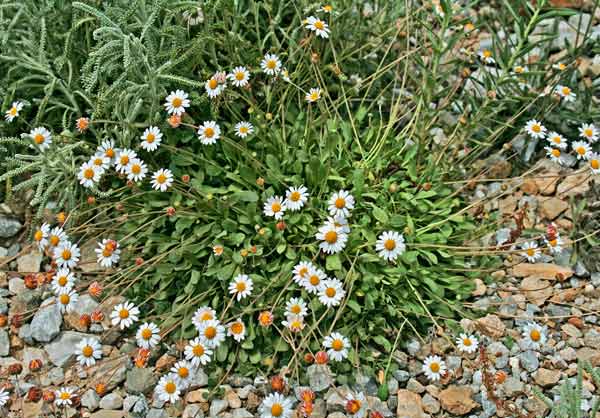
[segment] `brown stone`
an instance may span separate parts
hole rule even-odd
[[[535,276],[541,278],[550,280],[557,279],[557,275],[562,275],[562,280],[570,278],[573,274],[573,270],[571,268],[565,267],[550,263],[521,263],[513,266],[512,274],[517,277]]]
[[[525,179],[520,188],[523,192],[527,194],[534,195],[538,193],[538,187],[535,180],[533,179]]]
[[[508,197],[504,199],[500,199],[498,203],[500,212],[504,215],[509,215],[514,213],[516,209],[517,205],[517,201],[514,196],[508,196]]]
[[[560,176],[558,172],[545,172],[534,178],[534,181],[539,191],[539,193],[545,196],[549,196],[554,194],[556,190],[557,185],[560,179]]]
[[[558,370],[552,370],[544,368],[539,368],[534,374],[533,376],[536,383],[537,384],[543,387],[550,387],[556,384],[560,379],[562,373]]]
[[[545,219],[552,220],[556,219],[559,215],[568,209],[569,205],[568,203],[556,197],[552,197],[547,199],[542,202],[540,210],[541,214]]]
[[[443,409],[452,414],[459,415],[465,415],[478,406],[480,405],[471,398],[472,392],[471,388],[464,386],[451,385],[450,387],[440,392],[439,400]]]
[[[188,392],[188,393],[185,398],[186,402],[190,403],[194,403],[207,402],[208,400],[208,396],[209,390],[204,388],[200,389]]]
[[[590,173],[586,171],[582,173],[565,177],[563,181],[558,185],[557,190],[557,195],[560,197],[575,196],[585,194],[590,188],[590,184],[591,178]]]
[[[528,276],[521,281],[520,288],[527,299],[531,303],[540,306],[544,304],[547,299],[551,297],[553,293],[553,289],[551,285],[548,281],[535,276]]]
[[[422,400],[420,395],[404,389],[400,389],[397,393],[398,400],[397,413],[397,417],[418,418],[425,418],[425,414],[423,410]]]
[[[600,350],[593,349],[588,347],[584,347],[577,350],[577,356],[578,360],[583,361],[589,361],[592,366],[596,367],[600,365]]]
[[[125,416],[125,412],[124,411],[112,410],[99,410],[90,415],[90,418],[121,418]]]
[[[168,370],[176,363],[177,359],[177,358],[174,357],[167,354],[163,354],[157,361],[155,366],[158,371],[164,370]]]
[[[497,339],[502,337],[505,332],[505,325],[497,315],[489,314],[484,317],[480,318],[475,321],[475,325],[478,330],[489,337]]]
[[[231,389],[230,389],[226,391],[225,396],[225,400],[227,400],[230,409],[236,409],[241,407],[241,400],[235,391]]]
[[[481,296],[485,294],[487,289],[487,288],[484,282],[480,279],[476,279],[474,280],[475,288],[472,292],[473,297],[474,296]]]

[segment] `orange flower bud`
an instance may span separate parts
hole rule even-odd
[[[315,356],[315,360],[317,364],[326,364],[328,361],[328,357],[327,352],[323,351],[318,351]]]
[[[99,323],[100,322],[104,319],[104,315],[102,311],[98,310],[95,311],[94,310],[90,316],[91,321],[95,323]]]
[[[28,367],[30,371],[35,372],[39,371],[42,368],[43,364],[41,360],[39,359],[34,359],[30,361]]]
[[[87,202],[90,206],[91,205],[95,204],[96,200],[97,199],[93,196],[88,196],[87,198]]]
[[[79,324],[84,328],[88,328],[91,324],[91,316],[88,314],[82,314],[79,319]]]
[[[285,388],[285,382],[282,376],[280,375],[274,375],[271,379],[271,387],[273,391],[282,392]]]
[[[185,174],[183,175],[182,176],[182,182],[188,184],[190,180],[190,176],[186,174]]]
[[[26,288],[31,289],[36,289],[38,285],[37,279],[36,279],[34,275],[30,274],[25,276],[24,281]]]
[[[48,403],[53,403],[55,399],[55,395],[54,391],[50,390],[45,390],[43,393],[42,397],[45,402]]]
[[[180,126],[181,122],[181,117],[182,116],[173,114],[168,118],[168,122],[169,124],[172,128],[176,128]]]
[[[176,211],[174,207],[170,206],[168,208],[167,206],[166,213],[168,217],[175,215]]]
[[[103,383],[99,383],[95,385],[95,389],[96,393],[100,396],[102,396],[106,393],[107,389],[106,385]]]
[[[89,286],[88,290],[89,294],[95,298],[99,298],[101,296],[103,289],[102,285],[98,282],[94,280]]]
[[[40,388],[37,387],[33,387],[28,390],[28,392],[26,396],[26,400],[29,402],[37,402],[42,398],[43,392]]]
[[[280,231],[281,231],[285,230],[286,226],[286,223],[284,221],[280,221],[276,224],[276,228]]]

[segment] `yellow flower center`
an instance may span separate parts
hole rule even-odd
[[[214,129],[210,127],[208,127],[204,129],[204,136],[208,138],[212,138],[214,135]]]
[[[206,338],[211,339],[215,338],[217,334],[217,330],[215,327],[211,326],[206,328],[204,334]]]
[[[185,367],[181,367],[178,369],[178,373],[179,377],[186,379],[189,375],[189,369]]]
[[[283,408],[281,404],[277,403],[276,403],[271,406],[271,415],[275,417],[278,417],[282,415],[283,413]]]
[[[271,208],[274,213],[277,213],[281,211],[281,204],[277,201],[276,201],[271,204]]]
[[[590,160],[590,165],[592,169],[596,170],[600,168],[600,164],[599,160],[595,159],[591,159],[593,160]]]
[[[91,357],[93,354],[93,349],[91,346],[87,345],[82,348],[82,355],[85,357]]]
[[[584,131],[584,135],[588,137],[592,137],[593,135],[593,130],[590,128],[586,128]]]
[[[300,268],[298,274],[300,275],[298,276],[304,277],[308,272],[308,268],[305,266],[304,266]]]
[[[235,73],[235,79],[239,81],[242,81],[245,77],[245,73],[241,71],[239,71]]]
[[[579,147],[578,147],[576,151],[577,151],[577,153],[581,155],[585,155],[586,151],[585,147],[581,146]]]
[[[341,197],[340,197],[335,200],[335,206],[337,209],[341,209],[345,207],[345,199]]]
[[[570,88],[565,86],[565,87],[562,88],[562,94],[566,96],[570,94],[571,90]]]
[[[554,136],[552,139],[553,142],[557,144],[560,144],[562,141],[560,136]]]
[[[550,246],[554,247],[556,246],[558,242],[557,239],[554,239],[549,241]]]
[[[301,312],[301,308],[300,305],[296,304],[291,307],[290,312],[297,315],[298,314]]]
[[[240,126],[239,131],[240,133],[244,134],[248,133],[249,130],[247,126]]]
[[[17,112],[17,108],[16,107],[12,107],[10,110],[10,115],[12,116],[16,116]]]
[[[155,135],[152,133],[148,133],[146,137],[146,141],[149,143],[153,143],[155,139]]]
[[[319,276],[315,275],[311,275],[311,277],[309,279],[311,285],[315,286],[319,285],[320,281],[320,280]]]
[[[119,312],[119,317],[122,319],[127,319],[129,317],[129,313],[128,309],[122,308]]]
[[[319,96],[319,93],[317,92],[312,92],[311,94],[310,92],[310,97],[311,101],[315,101],[318,100]]]
[[[199,356],[197,357],[204,355],[205,350],[203,346],[201,345],[195,345],[192,349],[194,356]]]
[[[328,297],[333,298],[336,294],[336,289],[332,287],[328,287],[325,291],[325,293]]]
[[[114,150],[112,148],[108,148],[105,152],[105,156],[109,158],[113,158],[115,154]]]
[[[440,367],[439,363],[435,362],[430,364],[430,370],[434,373],[438,373],[440,371]]]
[[[138,164],[134,164],[133,166],[132,164],[131,170],[133,174],[137,174],[136,175],[141,173],[141,166]]]
[[[59,298],[60,303],[64,305],[65,305],[69,304],[70,300],[70,296],[67,294],[61,294]]]
[[[59,278],[58,276],[57,282],[59,285],[63,287],[67,285],[68,281],[68,280],[66,276],[60,276]]]
[[[60,397],[61,400],[66,400],[70,399],[70,394],[67,392],[61,392]]]
[[[290,325],[290,329],[294,330],[298,330],[302,328],[302,321],[298,319],[296,319],[292,321]]]
[[[324,7],[323,5],[323,10],[327,12],[331,12],[333,9],[334,8],[330,5],[325,5]]]
[[[551,153],[553,156],[558,158],[561,155],[560,150],[556,149],[552,149]]]
[[[239,294],[240,293],[246,290],[246,284],[242,281],[241,281],[236,284],[236,290]]]
[[[520,66],[518,66],[515,68],[515,72],[519,74],[523,73],[524,72],[524,68]]]
[[[120,157],[120,164],[124,166],[128,164],[129,162],[129,156],[125,155],[124,155]]]
[[[43,232],[41,230],[37,230],[34,235],[34,240],[37,241],[41,241],[43,238]]]
[[[49,239],[51,245],[53,246],[57,246],[59,243],[60,242],[60,238],[56,235],[52,235]]]
[[[84,178],[88,179],[88,180],[93,178],[94,176],[94,170],[92,168],[88,168],[84,170]]]
[[[387,239],[384,244],[384,248],[389,251],[391,251],[395,249],[396,247],[396,243],[394,240],[390,239]]]
[[[275,69],[277,64],[275,60],[271,59],[267,61],[266,66],[267,68],[271,70]]]
[[[70,260],[72,255],[70,250],[68,249],[63,249],[61,255],[64,260]]]
[[[324,237],[326,242],[330,243],[328,244],[333,244],[337,242],[338,236],[337,232],[332,230],[326,233]]]
[[[176,108],[181,106],[183,102],[184,101],[180,98],[176,97],[172,99],[172,103],[171,101],[172,106]]]
[[[144,328],[141,333],[141,335],[142,339],[146,340],[150,340],[153,334],[151,329],[149,328]]]
[[[214,89],[217,88],[218,84],[217,80],[215,78],[211,78],[208,83],[208,85],[210,89]]]
[[[486,58],[490,58],[492,56],[492,52],[489,50],[484,50],[483,52],[483,56]]]
[[[97,157],[96,157],[93,162],[93,164],[97,166],[101,166],[103,164],[103,160],[101,158]]]
[[[161,173],[156,177],[156,181],[160,184],[162,184],[166,182],[167,178],[163,173]]]
[[[526,254],[531,257],[533,257],[535,254],[535,250],[533,248],[529,248],[528,250],[527,248]]]
[[[532,127],[532,131],[536,133],[542,132],[541,131],[541,126],[537,124],[534,124]]]
[[[173,381],[169,381],[165,384],[164,388],[167,393],[171,394],[175,393],[176,389],[176,385]]]
[[[315,28],[319,30],[323,30],[324,28],[324,23],[322,21],[318,20],[314,23]]]
[[[536,342],[540,340],[541,338],[541,333],[537,329],[533,329],[532,331],[531,329],[530,336],[531,340]]]
[[[293,191],[290,196],[290,200],[295,202],[300,200],[301,196],[300,192],[296,191]]]
[[[463,345],[467,347],[471,346],[472,345],[472,341],[468,338],[464,338],[462,341]]]
[[[243,333],[244,329],[244,327],[242,323],[240,322],[235,322],[231,325],[230,329],[232,333],[237,335]]]
[[[344,348],[344,344],[342,340],[340,339],[334,339],[332,342],[332,348],[336,351],[340,351]]]
[[[558,66],[559,70],[561,70],[561,71],[565,69],[566,69],[566,65],[563,63],[559,63]]]
[[[43,143],[44,141],[44,136],[41,134],[39,133],[35,135],[34,138],[35,143],[39,145]]]

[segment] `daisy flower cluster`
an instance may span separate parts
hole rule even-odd
[[[564,243],[554,223],[550,223],[547,228],[546,233],[543,238],[543,246],[539,245],[538,241],[534,240],[522,243],[520,247],[521,250],[520,255],[530,263],[535,263],[540,259],[545,249],[548,253],[554,255],[558,255],[562,252]]]
[[[578,129],[578,139],[570,141],[558,132],[550,131],[538,120],[534,119],[527,121],[525,131],[531,138],[540,139],[544,139],[549,143],[544,148],[549,159],[561,165],[566,165],[565,153],[569,148],[577,161],[587,166],[593,174],[600,174],[600,154],[592,149],[593,145],[597,142],[600,137],[600,130],[593,124],[582,124]],[[567,100],[565,96],[562,100]],[[564,87],[558,86],[564,89]]]

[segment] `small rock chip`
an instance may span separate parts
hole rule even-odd
[[[472,390],[469,386],[462,386],[452,385],[440,392],[439,400],[443,409],[453,414],[459,415],[463,415],[468,413],[480,405],[471,398]]]
[[[550,263],[521,263],[514,266],[512,272],[514,276],[519,277],[535,276],[543,279],[554,280],[559,276],[563,278],[561,280],[570,278],[573,274],[573,270],[571,268],[565,267]]]
[[[88,389],[81,397],[81,405],[88,409],[92,412],[99,408],[100,398],[96,391],[92,389]]]
[[[43,255],[39,251],[35,250],[22,255],[17,258],[17,268],[18,272],[25,273],[36,273],[40,271],[40,267],[42,260]]]
[[[216,399],[211,402],[209,413],[210,417],[215,417],[220,413],[227,409],[228,405],[228,403],[226,400]]]
[[[34,316],[30,326],[30,330],[32,338],[40,342],[50,342],[59,334],[62,321],[62,315],[54,297],[42,301],[41,307],[37,311]],[[73,351],[73,345],[69,348]]]
[[[556,197],[552,197],[544,200],[541,205],[541,213],[543,217],[549,220],[553,220],[557,218],[563,212],[568,209],[569,205],[568,203]]]
[[[328,366],[324,365],[315,364],[308,367],[307,372],[308,377],[310,386],[313,391],[318,392],[323,391],[329,387],[332,383],[332,379]]]
[[[497,315],[489,314],[484,317],[480,318],[476,321],[476,327],[484,334],[492,338],[499,339],[504,335],[505,331],[505,325]]]
[[[155,377],[152,370],[148,368],[137,368],[137,367],[128,371],[126,375],[125,389],[128,393],[135,394],[147,394],[154,388],[156,381]]]
[[[552,296],[553,292],[553,288],[549,282],[540,278],[536,276],[528,276],[523,279],[520,285],[520,287],[529,302],[538,306],[542,305]]]
[[[123,405],[123,398],[119,394],[115,393],[111,393],[104,396],[100,401],[99,406],[101,409],[114,410],[121,409]]]
[[[6,330],[2,329],[0,329],[0,356],[3,357],[8,356],[10,351],[10,343],[9,336]]]
[[[544,368],[539,368],[533,375],[535,382],[539,385],[543,387],[549,387],[555,385],[559,381],[561,376],[561,372],[557,370],[552,370]]]
[[[400,389],[397,394],[398,401],[397,412],[397,417],[416,418],[425,418],[426,416],[423,409],[422,401],[421,397],[417,394],[410,391],[404,389]]]

